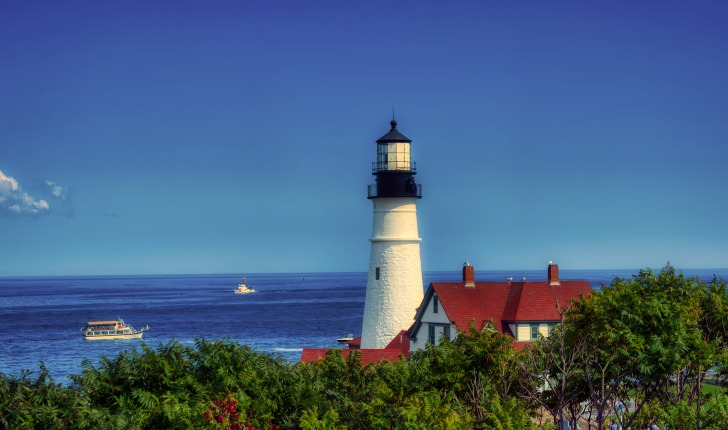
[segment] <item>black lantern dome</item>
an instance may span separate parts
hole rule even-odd
[[[392,118],[390,131],[376,141],[377,145],[377,158],[372,167],[372,174],[376,176],[376,184],[369,186],[368,198],[389,197],[412,197],[421,198],[421,185],[415,182],[416,166],[415,162],[411,160],[411,140],[397,130],[397,121]]]

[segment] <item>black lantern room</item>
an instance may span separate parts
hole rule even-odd
[[[397,130],[397,120],[391,119],[391,130],[386,134],[376,141],[377,145],[377,161],[373,163],[372,174],[376,176],[376,184],[369,185],[368,198],[389,197],[411,197],[422,198],[421,185],[416,183],[414,176],[416,172],[416,164],[411,159],[410,151],[411,141]]]

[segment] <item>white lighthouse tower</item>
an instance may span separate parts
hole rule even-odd
[[[415,183],[416,167],[410,156],[411,141],[397,130],[397,121],[392,119],[391,130],[377,141],[377,158],[373,165],[372,173],[376,178],[376,184],[369,185],[368,198],[373,202],[373,224],[371,246],[361,342],[361,348],[384,348],[402,330],[408,329],[423,298],[423,286],[416,207],[417,200],[422,197],[420,184]]]

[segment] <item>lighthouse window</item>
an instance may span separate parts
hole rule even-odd
[[[376,280],[380,280],[380,269],[381,268],[377,267],[375,269],[375,278]]]
[[[433,296],[433,313],[438,313],[439,309],[439,305],[437,296]]]

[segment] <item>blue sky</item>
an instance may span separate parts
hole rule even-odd
[[[373,208],[366,197],[377,138],[388,131],[393,105],[401,132],[413,140],[412,150],[424,196],[418,205],[423,270],[457,270],[467,258],[478,270],[541,269],[552,259],[565,269],[662,267],[668,260],[678,268],[728,268],[728,54],[728,3],[716,1],[674,2],[442,1],[303,1],[163,1],[1,2],[0,11],[0,276],[177,273],[234,273],[367,270]]]

